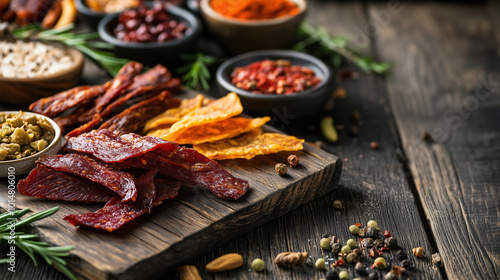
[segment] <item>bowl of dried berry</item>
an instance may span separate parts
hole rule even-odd
[[[74,49],[63,46],[58,44],[35,41],[26,41],[20,40],[15,42],[5,41],[0,41],[0,55],[1,59],[0,68],[0,102],[16,105],[27,105],[41,98],[46,97],[65,90],[74,86],[79,82],[83,68],[84,60],[82,53]]]
[[[302,0],[200,0],[200,9],[206,25],[208,29],[224,48],[228,51],[234,53],[240,53],[257,50],[288,48],[293,42],[298,30],[300,24],[305,16],[307,8],[307,2]]]
[[[159,1],[152,3],[147,3],[135,9],[128,9],[122,12],[108,15],[101,20],[98,27],[98,31],[101,38],[114,46],[114,51],[117,56],[125,57],[151,65],[161,63],[170,66],[178,61],[179,55],[183,53],[188,53],[196,48],[197,40],[201,33],[202,27],[198,18],[185,9]]]
[[[16,176],[28,173],[35,167],[37,159],[44,154],[56,154],[61,147],[62,141],[61,131],[58,125],[51,119],[45,116],[35,113],[19,111],[8,111],[4,112],[0,112],[0,177],[7,177],[11,175],[15,178]]]
[[[284,50],[264,50],[245,53],[234,57],[223,63],[218,69],[216,75],[217,86],[221,93],[234,92],[239,96],[245,112],[252,115],[277,115],[299,117],[309,116],[321,111],[327,102],[332,97],[333,87],[332,71],[325,63],[310,55],[294,51]]]

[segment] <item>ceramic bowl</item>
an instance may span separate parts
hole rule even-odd
[[[210,0],[201,0],[200,5],[201,12],[208,29],[227,51],[237,54],[249,51],[258,50],[288,48],[292,44],[298,30],[299,25],[305,16],[307,8],[307,4],[305,0],[293,0],[299,6],[299,12],[292,16],[285,16],[277,18],[265,20],[242,20],[223,16],[212,9],[210,5]]]
[[[35,168],[36,164],[36,160],[42,155],[47,154],[56,154],[60,150],[62,143],[62,136],[60,127],[51,119],[45,116],[38,114],[30,112],[24,112],[24,114],[35,115],[40,118],[47,120],[53,127],[55,132],[55,136],[51,143],[47,147],[41,151],[37,153],[27,157],[19,159],[11,160],[0,161],[0,177],[4,178],[10,175],[14,175],[17,179],[19,175],[23,175],[28,173]],[[6,113],[11,113],[15,114],[19,111],[7,111]]]
[[[260,116],[264,115],[273,116],[281,115],[282,116],[304,117],[312,115],[322,110],[325,105],[332,95],[333,89],[333,75],[331,69],[324,63],[318,59],[308,54],[286,50],[264,50],[245,53],[232,58],[223,63],[218,69],[216,75],[216,79],[219,90],[224,95],[230,92],[235,92],[239,96],[245,112],[251,115]],[[287,95],[269,94],[263,94],[255,93],[238,88],[231,83],[230,76],[234,68],[246,66],[254,62],[265,60],[266,59],[273,59],[271,60],[283,59],[290,60],[292,65],[297,65],[309,67],[314,71],[316,76],[320,78],[321,82],[316,86],[303,91]]]
[[[96,29],[99,23],[107,14],[106,12],[102,12],[96,11],[92,9],[86,4],[86,0],[75,0],[75,6],[78,13],[81,18],[90,26],[95,29]]]
[[[84,63],[84,56],[78,51],[71,48],[67,48],[68,53],[72,57],[74,62],[71,67],[50,75],[31,78],[12,78],[0,77],[0,102],[4,102],[9,104],[25,106],[41,98],[52,95],[76,86],[81,77]]]
[[[151,66],[161,63],[170,67],[178,62],[180,54],[189,53],[196,49],[197,42],[202,30],[202,24],[198,18],[188,11],[182,8],[171,5],[169,5],[167,9],[170,14],[178,21],[186,24],[187,30],[181,38],[159,43],[155,42],[147,43],[125,42],[116,38],[113,33],[114,28],[117,26],[119,13],[110,14],[103,18],[99,24],[98,29],[99,34],[102,40],[106,41],[114,46],[113,52],[120,57],[124,57],[144,63]],[[149,6],[151,9],[152,5],[150,2]]]

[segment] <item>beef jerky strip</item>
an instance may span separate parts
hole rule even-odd
[[[177,98],[172,98],[170,93],[164,90],[161,94],[142,101],[130,107],[119,114],[113,117],[101,125],[99,129],[107,129],[116,134],[123,134],[141,131],[146,121],[154,117],[168,109],[180,106],[180,100]]]
[[[136,97],[140,96],[151,91],[155,91],[156,90],[153,86],[150,86],[146,87],[140,87],[133,90],[129,92],[124,96],[119,98],[110,104],[102,111],[101,116],[104,117],[108,116],[111,113],[116,109],[123,105],[129,100],[135,97]],[[164,88],[161,89],[164,90]]]
[[[181,183],[179,182],[174,182],[170,180],[166,179],[160,179],[158,178],[154,180],[154,181],[156,192],[156,196],[154,204],[155,206],[160,205],[163,201],[163,200],[175,198],[178,194],[178,190],[180,189]]]
[[[112,200],[107,203],[105,207],[93,213],[77,214],[67,215],[63,218],[68,221],[73,225],[77,225],[91,227],[98,229],[103,229],[111,232],[119,228],[128,222],[138,217],[147,212],[150,212],[155,202],[155,191],[154,178],[156,174],[156,170],[152,170],[147,173],[139,177],[134,180],[138,188],[138,195],[136,201],[120,202],[116,199]]]
[[[96,112],[95,109],[95,103],[91,102],[79,107],[79,108],[70,114],[65,116],[58,116],[53,119],[59,126],[61,128],[62,134],[65,134],[67,131],[92,120]]]
[[[84,133],[91,131],[94,127],[98,126],[102,119],[100,115],[96,113],[90,121],[71,131],[65,135],[65,138],[70,139],[68,138],[75,137]]]
[[[40,99],[29,105],[29,109],[34,112],[38,113],[43,114],[49,117],[52,117],[63,111],[72,107],[71,105],[75,106],[85,102],[86,100],[91,99],[96,97],[95,93],[99,93],[99,90],[103,91],[99,94],[104,94],[104,88],[101,84],[97,86],[79,86],[59,93],[52,96]]]
[[[133,83],[128,87],[128,90],[133,90],[142,87],[152,86],[156,86],[169,83],[167,82],[171,80],[171,74],[168,69],[161,65],[158,65],[145,72],[134,77]]]
[[[130,134],[119,136],[107,130],[94,130],[90,132],[73,138],[68,139],[67,143],[63,148],[64,151],[69,152],[76,152],[90,154],[99,159],[107,163],[120,162],[128,158],[139,156],[152,150],[159,149],[164,153],[169,153],[175,150],[178,145],[175,143],[166,141],[160,138],[154,137],[142,137],[136,134]]]
[[[99,162],[89,157],[78,154],[68,154],[64,155],[42,155],[36,162],[52,169],[69,173],[85,178],[94,182],[99,183],[121,196],[123,201],[125,202],[130,200],[135,201],[137,196],[137,190],[132,175],[128,173],[117,170],[113,170],[108,168],[105,163]]]
[[[90,203],[95,202],[106,202],[114,198],[121,199],[114,192],[99,184],[77,176],[70,174],[50,169],[42,165],[38,165],[35,169],[32,170],[26,179],[20,180],[17,187],[19,192],[24,195],[48,199],[54,200],[75,201]]]
[[[195,150],[189,148],[179,147],[170,154],[162,154],[161,152],[153,151],[147,153],[139,157],[130,158],[124,161],[118,163],[110,164],[113,168],[131,168],[129,167],[148,169],[157,168],[159,174],[166,176],[188,184],[197,185],[206,188],[219,197],[223,199],[232,199],[237,200],[246,193],[249,185],[247,181],[233,176],[216,162],[209,159]]]

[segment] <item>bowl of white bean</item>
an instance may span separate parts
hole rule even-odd
[[[78,83],[82,73],[84,57],[79,51],[58,44],[35,41],[23,41],[19,40],[14,42],[2,41],[0,43],[0,102],[16,105],[27,105],[41,98],[46,97],[73,87]]]

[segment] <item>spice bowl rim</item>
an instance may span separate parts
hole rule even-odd
[[[57,154],[61,147],[63,139],[62,138],[62,132],[60,128],[55,121],[48,117],[37,113],[27,111],[23,111],[23,115],[24,114],[34,115],[40,118],[47,120],[51,125],[54,130],[54,138],[50,144],[46,148],[41,151],[27,157],[17,159],[0,161],[0,177],[7,177],[9,167],[15,167],[15,175],[20,175],[28,173],[32,169],[36,166],[36,162],[41,155],[48,154]],[[21,111],[0,111],[1,113],[12,114],[16,114]]]
[[[200,9],[201,13],[218,20],[224,22],[235,25],[239,25],[256,26],[254,27],[280,24],[299,16],[305,13],[308,7],[306,0],[289,0],[297,4],[299,9],[298,13],[291,15],[287,15],[275,18],[267,19],[241,19],[224,16],[214,10],[209,3],[213,0],[200,0]]]
[[[103,17],[109,13],[102,11],[96,11],[90,8],[86,2],[86,0],[75,0],[75,6],[78,12],[82,13],[83,14],[92,16],[97,17]]]
[[[173,5],[167,5],[167,11],[175,17],[183,19],[179,22],[187,22],[191,28],[181,36],[183,37],[163,42],[150,42],[146,43],[134,42],[125,42],[115,37],[109,30],[109,25],[118,19],[121,12],[111,13],[107,14],[98,24],[98,32],[102,40],[118,47],[131,50],[136,49],[149,50],[162,49],[170,47],[177,47],[186,43],[200,35],[202,30],[202,23],[198,18],[187,10]],[[152,2],[147,2],[146,4],[148,8],[152,7]]]

